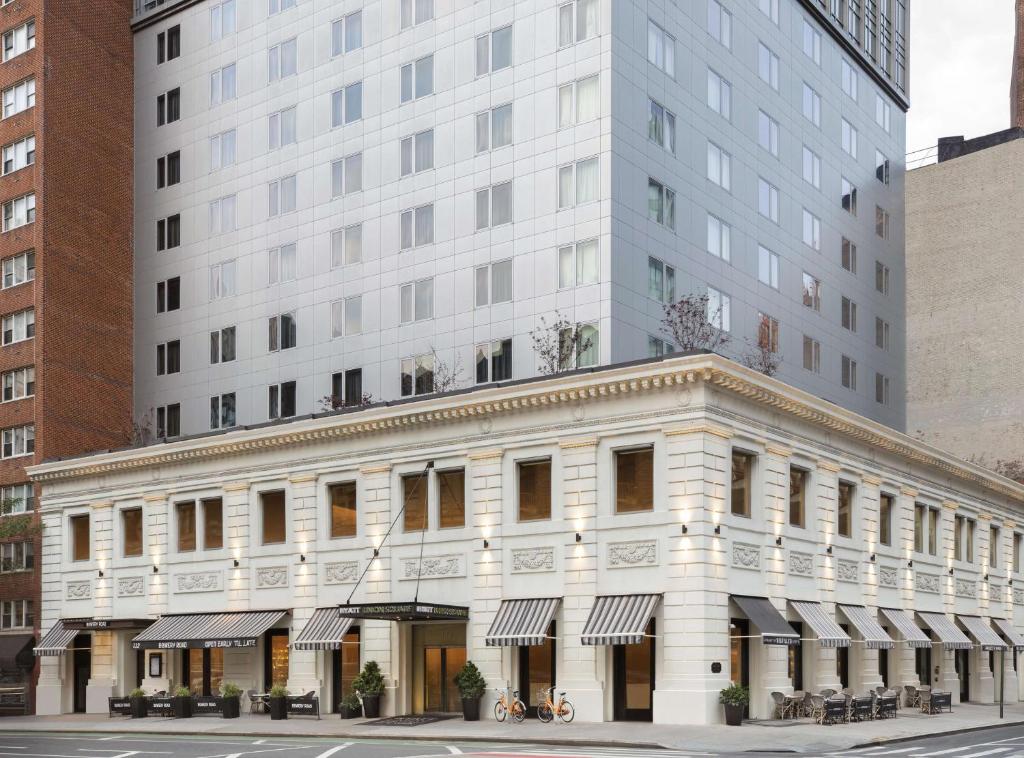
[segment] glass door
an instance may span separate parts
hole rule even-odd
[[[264,688],[266,692],[272,687],[279,684],[283,686],[287,684],[289,673],[289,646],[288,629],[272,629],[265,634],[264,655]]]
[[[653,716],[653,695],[655,681],[654,620],[648,623],[643,640],[637,644],[613,646],[614,702],[614,719],[625,721],[651,721]]]
[[[750,628],[748,619],[733,619],[730,622],[730,681],[746,687],[750,686],[750,661],[749,646]],[[802,679],[801,647],[795,647],[796,657],[793,661],[795,666],[797,661],[800,661]],[[744,718],[749,718],[749,705],[744,710]],[[791,646],[790,651],[795,650]]]
[[[424,713],[447,713],[458,712],[462,710],[460,694],[454,680],[455,676],[466,663],[466,647],[424,647]]]
[[[960,703],[968,702],[970,698],[970,690],[969,683],[970,675],[969,660],[970,650],[958,649],[955,653],[955,668],[958,676],[960,687]]]
[[[86,699],[88,682],[91,676],[91,634],[78,634],[72,643],[73,651],[73,713],[86,713]]]
[[[526,704],[528,717],[535,717],[538,705],[541,701],[541,690],[545,691],[554,686],[556,682],[555,631],[555,625],[553,621],[547,632],[547,638],[542,645],[519,646],[519,679],[520,699]]]
[[[345,635],[340,650],[332,650],[332,695],[334,712],[339,712],[341,703],[344,697],[352,692],[352,683],[360,669],[360,634],[359,627],[352,627]]]

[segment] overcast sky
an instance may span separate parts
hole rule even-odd
[[[935,145],[938,137],[962,134],[968,138],[1004,129],[1009,126],[1009,86],[1014,28],[1014,0],[911,0],[910,88],[911,106],[908,116],[907,152]]]

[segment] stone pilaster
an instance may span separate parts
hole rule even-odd
[[[874,614],[877,607],[878,583],[878,570],[877,561],[871,561],[871,556],[877,552],[879,541],[880,478],[865,473],[861,478],[861,485],[854,517],[860,514],[859,521],[863,537],[864,554],[861,561],[864,570],[861,586],[863,603]],[[879,651],[867,648],[851,624],[850,632],[854,639],[851,655],[851,685],[856,692],[866,692],[883,684],[879,669]]]
[[[146,541],[145,554],[153,563],[143,568],[148,583],[147,602],[150,614],[158,615],[169,612],[168,603],[168,584],[170,580],[168,558],[170,547],[170,528],[168,494],[163,492],[154,492],[143,495],[143,520],[146,525]],[[152,572],[152,566],[157,566],[158,572]],[[111,586],[114,580],[110,578]]]
[[[289,475],[290,516],[292,527],[292,538],[296,553],[293,557],[293,591],[295,599],[292,623],[293,640],[308,621],[315,607],[318,569],[315,547],[316,542],[317,506],[317,475],[312,472],[302,472]],[[292,648],[289,655],[289,673],[287,687],[291,692],[303,692],[314,691],[321,699],[321,703],[326,704],[324,682],[319,675],[317,660],[320,653]]]
[[[63,512],[59,511],[45,511],[41,514],[42,534],[42,551],[37,560],[41,579],[41,607],[39,620],[41,636],[46,634],[60,618],[63,590],[63,572],[66,549],[64,538],[66,522]],[[70,711],[70,687],[64,688],[66,668],[64,656],[41,656],[39,660],[39,676],[36,689],[36,715],[54,715]]]
[[[818,461],[814,487],[813,513],[814,523],[809,525],[817,530],[818,545],[835,545],[837,532],[838,478],[839,467],[835,462],[823,459]],[[812,689],[816,692],[829,688],[837,691],[841,689],[837,668],[837,651],[833,648],[826,648],[815,641],[803,643],[813,645],[813,669],[811,673]],[[836,577],[837,555],[826,556],[819,586],[820,599],[826,611],[834,616],[834,596]],[[805,624],[805,639],[810,631]]]
[[[898,571],[902,608],[908,610],[912,617],[915,604],[914,569],[907,564],[915,558],[914,545],[914,512],[915,502],[918,492],[912,488],[902,487],[898,495],[894,498],[893,533],[894,543],[900,546],[900,558],[903,562]],[[889,630],[897,640],[897,644],[890,654],[894,659],[893,667],[896,684],[928,684],[928,682],[919,682],[916,670],[916,655],[913,649],[908,648],[893,628]]]
[[[247,610],[250,606],[250,582],[248,558],[252,546],[250,542],[250,483],[246,481],[230,481],[223,485],[223,509],[225,544],[230,558],[239,564],[228,569],[228,602],[230,610]]]

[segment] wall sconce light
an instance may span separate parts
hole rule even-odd
[[[686,524],[682,524],[681,527],[681,533],[685,536],[688,532],[688,528]]]
[[[870,556],[870,562],[874,563],[875,561],[876,563],[876,554],[872,553]]]
[[[1012,586],[1013,584],[1013,580],[1012,578],[1008,580],[1008,586]]]
[[[714,534],[717,535],[721,535],[721,525],[717,523],[714,529]]]
[[[159,570],[157,565],[153,565],[152,571],[154,572],[152,573],[158,573]]]
[[[782,537],[778,536],[777,538],[776,536],[775,542],[776,546],[780,546],[781,547],[783,543]]]
[[[581,533],[577,532],[575,535],[575,539],[576,543],[581,543],[582,541],[582,537]]]
[[[375,548],[373,551],[373,557],[375,558],[379,556],[379,550]]]
[[[306,561],[306,557],[304,554],[300,554],[300,562],[304,562]]]
[[[987,573],[985,573],[983,579],[986,582],[990,581],[989,580],[989,574]]]
[[[909,568],[913,568],[913,560],[911,559],[912,560],[908,560],[907,567]]]
[[[233,566],[236,568],[238,568],[240,564],[239,561],[240,560],[234,559],[233,562]]]
[[[829,556],[833,554],[833,546],[829,544],[826,548],[826,552]]]
[[[98,575],[101,579],[104,575],[104,573],[102,570],[98,570]]]
[[[951,576],[955,575],[954,574],[954,570],[951,566],[948,571],[948,575]]]
[[[489,549],[490,545],[488,540],[484,538],[483,543],[483,549]]]

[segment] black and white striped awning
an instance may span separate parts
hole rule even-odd
[[[781,646],[797,646],[801,645],[799,636],[785,618],[768,598],[753,596],[733,595],[729,597],[747,617],[760,633],[763,644]]]
[[[993,623],[1006,640],[1014,649],[1019,650],[1024,649],[1024,637],[1015,629],[1010,621],[996,618],[991,620]]]
[[[942,643],[945,650],[966,649],[972,648],[972,644],[963,632],[958,629],[950,618],[944,614],[940,613],[918,611],[918,615],[926,626],[937,636]]]
[[[544,644],[548,638],[547,632],[561,602],[561,598],[536,598],[526,599],[503,600],[485,639],[486,646],[527,646]]]
[[[849,647],[851,643],[851,638],[836,622],[832,616],[818,602],[800,601],[789,601],[791,606],[812,629],[817,637],[820,645],[827,648]]]
[[[199,648],[255,647],[259,637],[289,612],[285,610],[267,611],[225,612],[164,615],[132,640],[132,648],[137,649],[176,649]]]
[[[582,631],[582,645],[612,645],[639,644],[644,639],[646,627],[655,612],[661,596],[650,594],[598,596]]]
[[[896,629],[900,635],[910,648],[929,648],[932,643],[930,639],[917,625],[908,613],[900,609],[880,608],[882,614]]]
[[[337,606],[316,609],[293,644],[295,650],[337,650],[341,648],[341,644],[353,621],[352,617],[342,617]]]
[[[845,605],[839,604],[839,608],[854,626],[863,639],[866,649],[892,649],[895,645],[894,641],[879,624],[875,615],[867,610],[864,606]]]
[[[983,651],[995,651],[1004,650],[1008,647],[989,624],[979,616],[963,615],[958,615],[956,617]]]
[[[34,655],[39,656],[58,656],[64,653],[79,632],[78,630],[66,628],[61,620],[58,620],[44,636],[40,642],[34,649]]]

